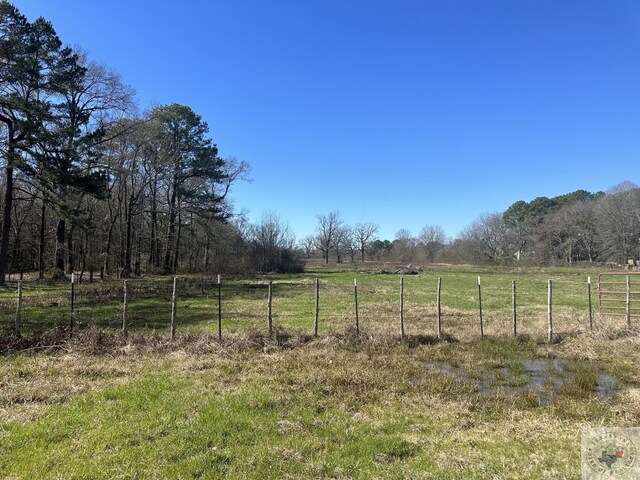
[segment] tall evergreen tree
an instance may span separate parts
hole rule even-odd
[[[165,273],[172,273],[177,269],[183,216],[184,211],[203,217],[225,219],[227,215],[223,201],[228,189],[224,188],[227,177],[224,170],[224,161],[218,157],[217,147],[208,136],[208,124],[188,107],[176,103],[155,108],[152,115],[160,127],[160,136],[159,143],[162,155],[170,166],[167,173],[168,211],[169,216],[167,239],[163,267]]]
[[[12,223],[11,215],[14,197],[14,169],[25,169],[26,162],[38,142],[50,135],[47,129],[53,120],[53,109],[57,98],[72,83],[84,75],[84,69],[77,63],[77,57],[71,49],[63,47],[51,24],[40,17],[31,24],[12,4],[0,0],[0,122],[6,127],[7,137],[3,147],[5,183],[2,230],[0,236],[0,285],[4,285]]]

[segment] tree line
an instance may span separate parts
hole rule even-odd
[[[314,233],[303,238],[297,245],[306,258],[321,257],[325,263],[329,263],[330,259],[340,263],[344,261],[357,262],[363,262],[367,260],[380,261],[413,262],[434,262],[438,260],[441,253],[449,243],[443,228],[435,225],[425,225],[417,237],[413,237],[409,231],[405,229],[400,230],[393,241],[378,238],[379,227],[376,223],[362,222],[351,225],[345,224],[337,210],[329,213],[317,216],[317,223]]]
[[[576,262],[625,264],[629,261],[636,262],[640,256],[640,188],[632,182],[626,181],[610,188],[607,192],[591,192],[579,190],[552,198],[538,197],[529,202],[517,201],[501,213],[485,214],[466,228],[451,247],[465,260],[478,262],[487,261],[492,262],[513,259],[534,264],[572,264]]]
[[[160,105],[140,115],[134,97],[134,90],[122,82],[117,72],[89,59],[81,49],[64,46],[50,23],[41,17],[30,23],[10,2],[0,1],[0,149],[4,165],[2,172],[2,221],[0,229],[0,284],[4,284],[6,272],[36,270],[42,279],[49,270],[56,278],[77,270],[90,276],[117,274],[123,277],[148,271],[170,273],[184,267],[195,269],[209,267],[224,253],[232,253],[233,235],[239,233],[228,222],[235,215],[227,196],[233,184],[248,177],[249,164],[234,158],[220,158],[217,146],[210,137],[207,123],[188,106],[176,104]]]
[[[339,262],[346,258],[354,261],[354,252],[361,252],[361,261],[368,260],[423,263],[438,262],[484,264],[525,263],[535,265],[561,265],[579,262],[621,265],[636,264],[640,256],[640,186],[626,180],[604,192],[591,192],[580,190],[550,198],[542,196],[528,202],[523,200],[516,201],[503,212],[483,213],[454,238],[448,238],[441,227],[427,224],[416,237],[406,229],[399,230],[393,240],[381,240],[376,236],[378,229],[374,224],[358,224],[354,227],[345,226],[337,212],[319,216],[315,232],[300,243],[300,249],[309,257],[315,256],[328,262],[330,257]]]

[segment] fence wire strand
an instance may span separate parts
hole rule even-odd
[[[20,322],[22,335],[68,324],[72,317],[77,328],[97,327],[108,329],[121,329],[124,309],[124,283],[120,281],[75,283],[72,311],[71,285],[23,283]],[[221,280],[219,299],[217,279],[178,277],[176,306],[178,331],[195,330],[217,330],[219,300],[221,304],[223,331],[267,328],[268,280]],[[127,329],[162,331],[169,329],[172,307],[173,278],[128,280],[127,311]],[[377,278],[362,276],[358,278],[359,329],[364,332],[385,333],[398,332],[400,276]],[[272,320],[275,327],[312,330],[315,311],[315,278],[303,278],[299,280],[272,280]],[[442,275],[442,308],[443,330],[450,335],[464,337],[480,336],[477,287],[474,275],[463,281],[450,280]],[[553,300],[554,330],[559,333],[588,328],[588,302],[586,277],[572,276],[554,279]],[[404,326],[409,334],[436,335],[436,276],[418,280],[405,276],[403,303]],[[355,314],[353,280],[320,278],[319,332],[337,331],[355,327]],[[511,278],[501,275],[482,279],[483,328],[486,334],[508,335],[511,319]],[[547,301],[546,282],[521,281],[516,277],[519,333],[539,337],[544,336],[546,331]],[[0,294],[0,314],[4,334],[11,334],[16,311],[18,282],[9,284]],[[608,320],[604,324],[616,326],[624,321]]]

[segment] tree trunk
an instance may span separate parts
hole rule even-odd
[[[152,187],[151,194],[152,198],[150,226],[150,242],[149,265],[152,266],[159,267],[159,245],[157,231],[158,231],[157,218],[157,175],[156,173]]]
[[[181,208],[179,200],[178,203],[178,222],[176,239],[176,243],[174,251],[174,257],[173,272],[176,272],[178,269],[179,253],[180,243],[182,228],[182,223]]]
[[[143,215],[139,214],[139,220],[137,230],[135,234],[136,244],[136,253],[135,260],[134,273],[137,277],[141,275],[141,267],[142,245],[143,219]],[[143,192],[141,192],[142,197],[140,205],[140,210],[144,212],[144,199]]]
[[[5,188],[2,229],[0,241],[0,286],[6,286],[5,277],[7,270],[8,262],[9,238],[11,230],[11,226],[13,201],[13,180],[15,148],[13,137],[13,128],[11,124],[8,124],[8,151],[5,170]]]
[[[119,240],[120,246],[119,250],[118,275],[120,277],[125,264],[126,246],[126,232],[127,202],[127,198],[126,191],[124,197],[120,191],[119,196],[119,218],[120,222],[119,231]],[[126,189],[126,185],[125,183],[124,189]]]
[[[189,250],[189,269],[192,270],[193,266],[194,258],[197,253],[195,247],[195,240],[193,222],[193,212],[190,212],[189,236],[188,248]]]
[[[136,245],[137,243],[136,252],[136,257],[135,261],[134,274],[137,276],[141,276],[141,263],[142,239],[141,232],[138,232],[136,239]]]
[[[173,257],[173,250],[175,246],[176,222],[177,212],[178,182],[176,173],[174,179],[169,208],[169,220],[167,240],[163,269],[165,274],[172,273],[174,264]]]
[[[11,260],[9,263],[13,272],[17,269],[22,270],[22,262],[18,260],[20,260],[20,245],[21,233],[20,222],[15,221],[15,239],[13,243],[13,247],[11,256]],[[14,216],[14,220],[17,220],[17,216],[18,215]],[[18,203],[14,202],[14,206]]]
[[[90,233],[88,227],[85,231],[85,236],[82,250],[81,265],[81,271],[79,277],[81,283],[86,267],[86,261],[90,251]]]
[[[124,263],[121,277],[125,278],[129,278],[131,272],[132,254],[132,219],[133,201],[130,197],[128,204],[126,208],[126,231]]]
[[[55,269],[54,278],[63,278],[65,269],[65,221],[63,218],[59,218],[56,230],[56,241],[55,264]]]
[[[45,271],[44,259],[45,253],[45,239],[46,217],[46,200],[43,194],[41,213],[40,225],[39,240],[38,257],[39,275],[39,279],[44,279]]]
[[[114,210],[111,201],[111,197],[107,198],[107,202],[109,213],[109,226],[107,232],[107,237],[102,254],[103,254],[103,263],[100,269],[100,274],[101,280],[104,280],[104,277],[109,275],[111,247],[113,238],[113,232],[118,216],[117,214],[114,214]]]
[[[20,253],[22,232],[22,224],[19,219],[18,214],[18,202],[14,202],[14,216],[13,214],[14,221],[15,239],[13,243],[13,250],[11,256],[11,260],[10,264],[14,272],[18,268],[20,272],[23,269],[22,260],[20,257]]]
[[[69,231],[67,236],[68,256],[68,273],[71,274],[74,272],[75,264],[75,256],[73,248],[73,239],[75,227],[72,225]]]
[[[105,247],[104,258],[103,265],[101,269],[101,279],[104,279],[104,275],[109,276],[109,262],[111,247],[113,233],[113,229],[116,222],[111,222],[107,234],[107,239]]]

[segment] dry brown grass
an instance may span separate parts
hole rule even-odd
[[[86,393],[97,391],[131,381],[161,361],[160,359],[145,358],[144,362],[134,361],[129,357],[118,355],[88,355],[80,351],[69,351],[45,355],[13,356],[0,363],[0,376],[3,380],[0,384],[0,422],[16,421],[20,422],[31,421],[41,416],[51,404],[61,404]]]

